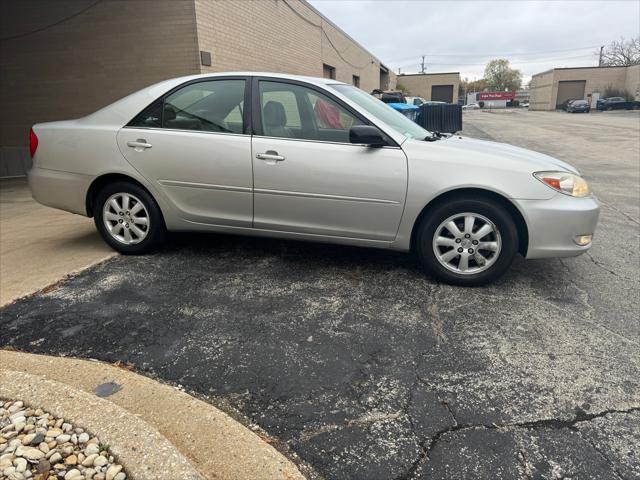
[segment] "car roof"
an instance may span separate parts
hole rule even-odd
[[[190,75],[172,78],[147,86],[81,119],[86,124],[123,124],[129,121],[138,113],[156,99],[172,89],[184,83],[200,79],[247,76],[292,80],[298,80],[324,87],[330,85],[345,84],[334,79],[269,72],[254,72],[243,71],[239,72],[220,72]]]
[[[265,77],[278,78],[292,80],[298,80],[321,85],[340,84],[344,84],[344,82],[334,79],[320,77],[297,75],[283,73],[267,72],[241,71],[232,71],[230,72],[221,72],[192,75],[174,78],[174,80],[188,81],[189,80],[203,78],[201,79],[231,76],[244,76]]]

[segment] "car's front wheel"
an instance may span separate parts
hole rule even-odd
[[[124,181],[110,184],[98,192],[94,203],[95,207],[94,218],[97,229],[108,244],[117,251],[124,254],[141,254],[149,252],[155,249],[163,242],[166,231],[161,211],[149,193],[138,185]]]
[[[497,202],[489,199],[458,199],[438,205],[423,218],[418,228],[416,240],[416,249],[422,263],[436,278],[447,283],[464,286],[476,286],[491,282],[502,276],[511,264],[518,249],[518,232],[510,213]]]

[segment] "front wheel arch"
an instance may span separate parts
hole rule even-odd
[[[527,225],[525,220],[518,208],[507,198],[495,192],[478,188],[462,188],[445,192],[434,198],[426,205],[423,208],[413,224],[411,236],[411,250],[415,251],[417,232],[422,221],[429,213],[432,210],[443,203],[460,199],[475,199],[479,197],[490,199],[497,202],[507,210],[515,224],[517,229],[519,242],[518,251],[525,258],[528,250],[529,233]]]

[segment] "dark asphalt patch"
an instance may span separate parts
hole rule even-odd
[[[421,272],[410,255],[366,249],[214,235],[184,235],[159,254],[142,257],[118,257],[66,281],[55,290],[8,306],[1,311],[0,344],[37,352],[133,363],[139,370],[180,385],[215,402],[227,403],[291,448],[327,479],[482,478],[611,478],[640,476],[639,365],[637,341],[599,324],[598,309],[585,294],[589,277],[581,269],[599,270],[588,258],[526,262],[519,258],[508,275],[494,285],[477,289],[464,289],[436,284]],[[586,451],[594,453],[588,462],[577,461]]]

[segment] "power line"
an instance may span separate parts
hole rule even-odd
[[[5,41],[20,38],[44,31],[55,26],[59,25],[72,19],[78,16],[92,8],[103,0],[97,0],[92,4],[77,12],[71,15],[53,23],[34,30],[32,31],[5,37],[0,38],[0,41]]]
[[[600,47],[597,45],[592,46],[588,46],[576,48],[559,50],[554,50],[531,52],[494,53],[428,53],[427,56],[432,57],[438,57],[442,56],[447,57],[477,57],[500,56],[519,56],[540,55],[550,53],[555,53],[576,51],[590,49]],[[405,61],[414,58],[419,55],[416,55],[411,57],[407,57],[402,59],[388,60],[387,63],[395,63]]]
[[[527,64],[546,63],[550,61],[557,61],[577,59],[584,58],[592,58],[596,54],[589,54],[587,55],[574,56],[566,57],[551,57],[543,59],[539,59],[526,61],[511,61],[511,63],[515,65],[520,64]],[[477,63],[447,63],[429,62],[429,65],[442,66],[482,66],[487,64],[489,62]],[[421,67],[421,64],[414,63],[410,64],[403,65],[397,68],[404,68],[416,66]]]
[[[310,20],[303,15],[290,5],[287,0],[283,0],[284,4],[299,17],[308,23],[320,29],[320,30],[331,46],[342,60],[346,63],[357,69],[362,69],[369,65],[372,62],[368,62],[361,66],[354,64],[343,56],[341,52],[335,45],[323,27],[322,24],[318,24]]]

